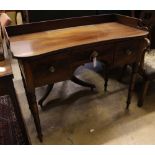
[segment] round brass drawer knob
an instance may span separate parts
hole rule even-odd
[[[54,65],[53,67],[52,65],[49,69],[50,72],[54,73],[55,71]]]
[[[130,54],[131,56],[133,52],[132,51],[128,49],[128,51],[127,49],[125,53],[129,56]]]

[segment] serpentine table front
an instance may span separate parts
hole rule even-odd
[[[123,66],[127,64],[132,64],[133,69],[129,86],[127,101],[127,109],[129,106],[131,98],[131,93],[133,89],[138,68],[146,44],[145,39],[149,33],[143,28],[140,20],[125,16],[111,14],[113,15],[104,15],[84,17],[63,19],[22,25],[8,27],[7,30],[9,37],[10,35],[11,50],[14,58],[18,59],[19,64],[21,71],[29,106],[34,119],[39,140],[42,141],[42,133],[39,116],[37,103],[35,93],[35,88],[48,84],[48,88],[47,92],[39,103],[41,106],[43,101],[47,96],[52,88],[53,84],[56,82],[62,81],[70,79],[75,82],[87,87],[94,88],[94,85],[81,81],[73,75],[74,72],[77,67],[83,64],[91,61],[97,59],[107,64],[107,67],[113,68],[119,66]]]

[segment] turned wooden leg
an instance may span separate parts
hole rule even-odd
[[[127,103],[126,109],[128,109],[131,102],[132,91],[133,91],[135,84],[136,77],[138,69],[138,64],[133,64],[132,67],[132,72],[131,76],[130,81],[128,92]]]
[[[47,98],[51,91],[54,85],[55,84],[49,84],[47,87],[46,91],[42,98],[38,101],[38,103],[41,107],[42,108],[43,107],[43,103],[46,98]]]
[[[138,100],[138,105],[137,103],[138,107],[142,107],[143,105],[144,99],[146,95],[150,81],[149,80],[145,80],[147,81],[144,81],[144,83],[143,87],[142,92]]]
[[[71,81],[79,85],[86,87],[90,87],[92,91],[95,87],[95,85],[85,82],[79,79],[75,76],[73,75],[71,79]]]
[[[129,65],[124,65],[122,69],[122,71],[120,76],[118,80],[121,81],[122,81],[123,76],[124,78],[125,72],[127,70],[127,66]]]
[[[108,65],[105,65],[105,74],[104,78],[105,82],[104,85],[104,90],[106,93],[108,84],[109,76],[109,70]]]

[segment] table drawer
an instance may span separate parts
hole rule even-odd
[[[70,58],[68,54],[59,53],[59,54],[48,56],[35,61],[32,66],[33,74],[35,80],[34,82],[36,86],[39,86],[45,84],[57,82],[61,81],[66,80],[70,77],[71,72],[70,67]]]
[[[139,49],[140,42],[136,41],[138,40],[134,41],[135,40],[131,41],[125,41],[118,43],[116,49],[114,59],[114,64],[115,66],[119,65],[117,66],[121,65],[128,64],[132,63],[136,61],[139,55],[138,52],[140,52],[140,47]]]
[[[112,64],[113,63],[114,49],[111,45],[102,45],[104,46],[92,47],[91,49],[91,47],[84,49],[85,48],[81,49],[72,51],[72,55],[71,53],[72,56],[73,64],[84,64],[84,63],[92,61],[92,56],[93,58],[94,53],[97,54],[97,60],[105,61],[109,63],[110,64]]]

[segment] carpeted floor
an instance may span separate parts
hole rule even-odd
[[[146,97],[144,106],[141,108],[137,108],[137,93],[135,92],[133,96],[129,111],[125,110],[127,95],[127,91],[128,85],[119,82],[115,79],[110,78],[108,86],[108,91],[106,94],[103,90],[104,81],[102,77],[88,70],[85,72],[81,69],[77,71],[77,74],[80,73],[80,77],[91,82],[95,84],[97,88],[94,92],[91,92],[90,89],[82,87],[73,83],[70,81],[66,81],[55,84],[53,90],[47,99],[43,110],[39,109],[40,116],[42,127],[44,139],[43,143],[39,142],[36,136],[36,132],[32,117],[28,108],[25,94],[18,66],[16,61],[13,61],[12,65],[15,76],[15,85],[18,96],[26,122],[31,140],[32,144],[155,144],[155,134],[154,136],[155,122],[154,120],[155,116],[155,96],[153,92],[155,89],[155,84],[153,83],[148,96]],[[44,87],[37,89],[36,94],[38,99],[40,98],[46,88]],[[125,80],[128,81],[128,75]],[[60,106],[56,106],[58,102]]]
[[[1,96],[0,99],[0,144],[3,145],[17,145],[22,144],[20,145],[26,144],[26,140],[24,139],[22,131],[19,125],[19,123],[15,114],[14,108],[12,104],[9,96],[7,95],[5,96]]]

